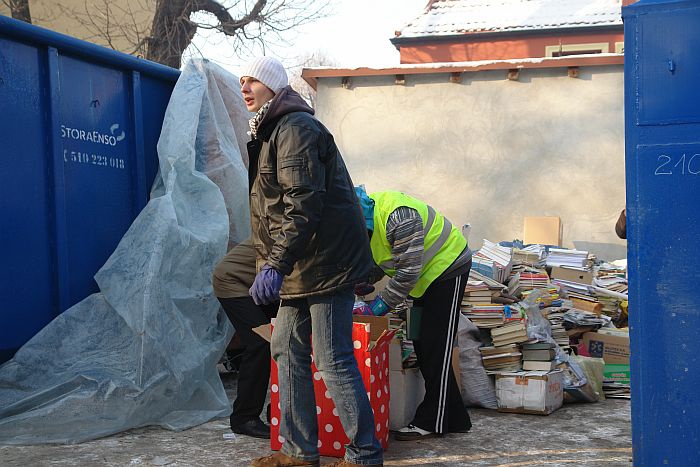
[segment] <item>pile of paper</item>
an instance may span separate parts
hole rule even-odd
[[[550,248],[546,261],[547,266],[565,266],[575,268],[580,268],[582,269],[586,267],[588,258],[588,251],[583,251],[566,249]]]

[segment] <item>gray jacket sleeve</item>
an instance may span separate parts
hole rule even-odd
[[[411,291],[415,286],[420,276],[424,249],[424,231],[421,218],[418,212],[414,209],[406,207],[399,207],[389,217],[387,223],[387,239],[391,247],[391,251],[396,267],[396,274],[388,283],[381,296],[390,308],[394,308],[406,299]]]

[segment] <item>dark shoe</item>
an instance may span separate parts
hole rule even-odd
[[[427,431],[413,425],[408,425],[395,433],[395,439],[398,441],[410,441],[422,439],[427,439],[442,436],[441,434],[436,433]]]
[[[309,461],[285,455],[285,454],[279,452],[271,455],[252,460],[251,467],[292,467],[303,466],[318,467],[320,464],[319,460]]]
[[[323,467],[379,467],[383,467],[383,463],[377,464],[355,464],[343,459],[341,459],[326,465]]]
[[[249,436],[257,438],[266,439],[270,439],[270,430],[269,425],[264,424],[260,419],[256,418],[241,424],[231,426],[232,432]]]

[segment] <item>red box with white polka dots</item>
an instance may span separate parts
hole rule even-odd
[[[385,450],[388,446],[389,434],[389,402],[390,398],[389,375],[389,344],[395,332],[383,334],[373,346],[370,340],[370,324],[355,322],[353,326],[353,336],[354,352],[373,412],[376,435]],[[318,447],[321,456],[344,457],[345,445],[349,440],[342,427],[334,404],[321,377],[314,364],[312,355],[312,371],[318,420],[319,434]],[[285,439],[279,434],[280,413],[277,368],[274,359],[271,363],[270,387],[271,391],[271,450],[280,450]]]

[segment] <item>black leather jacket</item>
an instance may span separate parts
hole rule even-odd
[[[284,300],[331,293],[340,288],[349,287],[368,278],[371,257],[365,224],[352,182],[332,135],[313,115],[313,111],[291,87],[287,87],[275,96],[258,128],[257,137],[248,143],[251,217],[253,242],[258,256],[258,271],[266,263],[285,275],[280,295]]]

